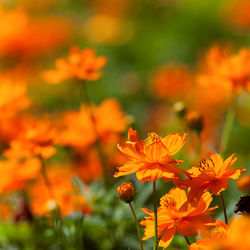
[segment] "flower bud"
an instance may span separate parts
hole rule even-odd
[[[250,174],[242,176],[240,179],[239,178],[237,182],[237,186],[242,192],[249,193],[250,195]]]
[[[186,108],[184,103],[181,101],[177,101],[179,102],[174,103],[173,108],[174,112],[176,113],[179,118],[183,118],[186,112]]]
[[[197,132],[197,133],[201,133],[201,132],[203,129],[204,125],[204,121],[202,116],[199,112],[195,111],[190,111],[186,113],[185,117],[185,121],[187,125],[188,128]]]
[[[120,185],[117,189],[117,191],[120,197],[124,202],[128,203],[132,202],[135,198],[135,196],[134,187],[132,183],[124,183]]]

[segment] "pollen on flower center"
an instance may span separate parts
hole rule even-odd
[[[147,147],[156,142],[161,140],[160,135],[159,137],[156,133],[152,132],[153,133],[149,133],[147,138],[145,139],[145,143],[146,147]]]
[[[220,239],[222,239],[226,237],[227,231],[225,228],[221,227],[217,227],[217,228],[213,230],[211,236],[219,240]]]
[[[160,205],[165,207],[168,208],[174,208],[176,205],[176,201],[175,201],[173,196],[171,195],[169,195],[167,194],[163,196],[160,200]]]
[[[215,165],[212,159],[203,159],[203,160],[199,162],[199,166],[198,167],[200,172],[204,172],[209,173],[214,171],[214,169]]]

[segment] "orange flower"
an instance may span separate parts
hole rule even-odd
[[[244,30],[249,31],[250,25],[250,1],[248,0],[228,0],[230,1],[225,1],[225,2],[222,6],[222,16],[225,21],[226,22],[233,26]]]
[[[21,162],[13,160],[4,161],[0,161],[0,174],[1,178],[0,185],[0,193],[5,192],[9,192],[23,189],[26,183],[30,180],[36,178],[40,170],[41,166],[40,162],[39,160],[35,158],[31,158]]]
[[[9,78],[1,78],[0,81],[0,118],[9,118],[14,116],[17,112],[25,109],[29,106],[30,102],[27,96],[26,97],[27,87],[23,82],[15,82]]]
[[[73,170],[77,175],[84,183],[88,183],[92,181],[100,179],[103,175],[103,169],[97,152],[93,150],[88,150],[86,154],[78,153],[74,154],[73,159],[72,168]]]
[[[70,51],[69,55],[67,59],[60,58],[56,60],[55,65],[56,63],[56,70],[51,70],[44,73],[45,79],[50,83],[55,84],[60,82],[66,80],[74,78],[81,80],[95,81],[100,78],[101,74],[99,71],[107,62],[106,58],[102,56],[100,57],[95,57],[95,51],[92,49],[87,49],[81,50],[77,47],[73,47]]]
[[[56,151],[53,145],[54,138],[57,132],[52,127],[50,123],[46,121],[35,121],[27,120],[25,125],[23,129],[20,133],[19,136],[10,143],[10,148],[4,152],[5,156],[12,158],[18,159],[23,158],[34,156],[38,156],[46,159],[54,155]]]
[[[221,249],[232,250],[237,249],[242,250],[246,250],[250,249],[250,229],[249,231],[250,217],[248,216],[243,216],[234,219],[229,223],[229,227],[223,223],[219,221],[213,225],[217,227],[213,230],[212,230],[208,238],[203,238],[199,240],[195,243],[190,245],[189,248],[191,250],[208,250]]]
[[[216,207],[209,208],[209,206],[212,201],[212,195],[208,192],[204,193],[199,201],[195,202],[190,202],[185,191],[178,188],[172,188],[170,192],[162,197],[160,201],[161,205],[157,212],[158,226],[158,238],[162,236],[159,242],[159,246],[165,248],[170,244],[176,231],[181,235],[186,236],[197,236],[199,229],[204,229],[212,227],[206,224],[214,222],[213,218],[209,216]],[[145,235],[143,241],[154,236],[154,213],[149,210],[144,208],[143,211],[149,215],[139,224],[145,226]]]
[[[237,182],[237,187],[243,192],[250,193],[250,174],[249,174],[242,176]]]
[[[185,95],[191,84],[191,76],[187,69],[183,66],[178,66],[168,65],[159,69],[154,75],[151,81],[151,84],[157,96],[161,98],[171,100],[175,100],[181,98]]]
[[[233,179],[238,179],[241,174],[247,170],[242,168],[242,170],[234,168],[233,169],[229,169],[237,159],[236,156],[234,159],[234,154],[229,157],[224,161],[222,157],[218,154],[212,154],[209,159],[204,159],[200,162],[198,167],[193,167],[189,170],[190,178],[182,181],[187,186],[191,187],[190,195],[190,199],[192,199],[191,197],[197,196],[201,195],[204,191],[210,190],[213,194],[218,195],[228,187],[228,180]]]
[[[83,213],[90,214],[91,212],[91,208],[89,204],[77,188],[72,185],[71,180],[73,173],[68,166],[58,166],[54,167],[50,166],[46,168],[46,173],[49,184],[49,188],[44,179],[41,175],[30,188],[29,192],[31,199],[31,208],[33,213],[37,215],[47,215],[53,211],[59,208],[62,216],[67,215],[74,211],[82,211]]]
[[[24,116],[19,116],[18,115],[8,118],[0,118],[0,139],[1,137],[0,146],[0,150],[2,151],[8,148],[9,146],[10,141],[14,140],[19,134],[22,130],[25,123],[24,120],[25,122]]]
[[[65,19],[54,18],[50,18],[32,19],[30,17],[26,12],[19,9],[15,9],[8,11],[3,10],[0,5],[0,57],[4,56],[22,60],[32,58],[36,56],[43,55],[60,46],[64,45],[68,41],[69,31],[69,26]]]
[[[127,125],[127,120],[125,116],[122,112],[119,103],[114,99],[108,99],[103,101],[100,106],[94,107],[92,109],[95,122],[95,129],[93,126],[93,121],[91,120],[89,107],[85,105],[81,105],[80,111],[71,111],[65,114],[63,118],[64,122],[64,127],[60,133],[60,137],[57,141],[59,144],[68,145],[73,147],[81,151],[85,150],[88,147],[99,139],[105,144],[116,144],[119,138],[119,134],[124,131]],[[98,134],[99,135],[95,134],[97,129]]]
[[[231,54],[228,50],[223,50],[217,46],[213,46],[207,54],[202,74],[198,77],[206,78],[212,83],[216,83],[220,85],[228,85],[229,87],[237,92],[241,91],[244,89],[250,91],[250,49],[241,49],[237,54]]]
[[[128,132],[128,140],[125,146],[118,145],[119,150],[129,158],[129,162],[123,166],[118,167],[118,172],[113,176],[116,177],[127,175],[136,172],[136,175],[139,181],[143,182],[148,181],[154,181],[160,178],[164,178],[166,182],[167,180],[175,179],[179,177],[178,173],[186,174],[188,173],[184,170],[173,165],[182,163],[183,161],[173,159],[172,156],[180,150],[184,144],[187,136],[187,133],[182,136],[177,133],[172,133],[167,136],[162,138],[155,133],[150,133],[147,138],[144,142],[139,139],[137,132],[130,128]]]

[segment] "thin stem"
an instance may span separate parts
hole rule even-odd
[[[42,165],[41,170],[42,175],[44,179],[45,184],[47,187],[51,198],[54,199],[55,197],[52,187],[52,186],[47,175],[46,169],[44,161],[42,157],[39,157],[40,160]]]
[[[191,244],[187,236],[184,236],[185,239],[188,245],[190,245]]]
[[[141,250],[143,250],[143,246],[142,241],[141,232],[138,220],[136,216],[135,212],[131,203],[130,201],[129,205],[134,216],[134,217],[136,224],[138,236],[140,247]]]
[[[221,138],[220,147],[220,152],[223,153],[226,151],[228,144],[231,133],[233,126],[235,115],[235,110],[233,109],[228,109],[228,111],[227,111],[224,125]]]
[[[158,239],[157,224],[157,203],[156,188],[156,181],[153,181],[153,192],[154,208],[154,213],[155,229],[154,244],[154,250],[157,250],[158,248]]]
[[[96,144],[95,142],[96,147],[99,157],[100,163],[101,161],[101,166],[102,166],[105,179],[106,180],[107,180],[106,165],[106,158],[104,153],[102,149],[101,143],[100,136],[97,129],[96,124],[94,113],[92,108],[88,92],[86,84],[86,82],[79,82],[81,86],[81,92],[82,100],[83,98],[86,102],[88,106],[89,110],[89,114],[92,125],[92,127],[95,133],[97,139],[96,140]]]
[[[227,223],[228,225],[228,220],[226,210],[224,199],[222,195],[222,194],[221,192],[220,196],[222,204],[224,215],[226,225]]]
[[[196,133],[197,139],[197,146],[196,153],[197,151],[196,156],[196,158],[194,159],[199,160],[200,159],[202,150],[201,134],[202,133]]]

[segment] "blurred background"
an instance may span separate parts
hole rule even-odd
[[[250,49],[250,0],[244,0],[118,0],[35,0],[0,0],[0,69],[1,99],[10,101],[19,105],[15,108],[14,115],[5,116],[7,110],[1,109],[0,141],[2,154],[8,149],[11,142],[23,128],[19,121],[26,117],[50,117],[57,125],[62,123],[62,113],[77,111],[83,100],[73,80],[64,81],[59,84],[49,84],[42,75],[46,70],[55,68],[54,63],[57,58],[66,58],[72,46],[77,46],[81,49],[93,48],[98,56],[106,56],[108,63],[102,70],[102,77],[96,81],[87,83],[90,101],[100,108],[107,100],[116,102],[118,112],[123,114],[122,122],[115,119],[108,122],[121,127],[117,133],[120,137],[111,141],[112,147],[108,153],[111,174],[115,171],[115,167],[124,162],[123,157],[117,155],[116,142],[124,143],[129,125],[136,129],[143,140],[153,130],[163,137],[170,132],[183,132],[189,130],[189,139],[177,159],[185,159],[184,168],[188,168],[197,162],[197,150],[204,158],[210,153],[220,151],[225,158],[236,152],[238,160],[236,164],[239,169],[249,167],[250,103],[250,95],[246,88],[234,91],[216,81],[202,79],[210,62],[208,57],[215,45],[236,54],[242,48]],[[33,214],[39,217],[31,224],[26,219],[16,222],[16,216],[23,208],[17,193],[12,193],[8,201],[11,205],[11,212],[3,204],[0,210],[2,219],[0,223],[0,249],[105,249],[137,249],[137,236],[133,219],[128,207],[117,198],[116,187],[124,181],[131,181],[135,184],[137,197],[134,205],[140,219],[144,216],[141,207],[152,207],[150,183],[140,184],[133,175],[118,179],[112,178],[109,187],[104,187],[100,167],[96,166],[96,155],[87,150],[76,150],[74,145],[59,140],[56,154],[45,163],[49,165],[74,165],[80,156],[81,168],[74,172],[73,181],[77,183],[91,207],[85,210],[85,215],[66,212],[64,220],[59,220],[57,226],[35,208]],[[228,209],[228,213],[232,215],[237,201],[243,195],[234,182],[230,182],[230,188],[225,191],[225,198]],[[188,118],[181,115],[183,110],[195,112],[202,118],[202,127],[198,134],[188,124]],[[29,100],[12,98],[17,85],[26,87],[16,92],[25,92]],[[171,246],[174,249],[183,249],[185,244],[184,239],[176,236]],[[172,184],[161,181],[159,185],[159,197],[168,191]],[[36,197],[44,195],[41,188],[30,191]],[[229,119],[229,132],[225,135],[224,125]],[[76,124],[81,121],[76,117],[71,117],[69,121]],[[144,244],[146,249],[151,249],[153,243],[149,241]],[[54,185],[60,187],[60,173]],[[6,204],[6,196],[4,192],[0,201]],[[244,63],[238,67],[248,67],[250,64]],[[224,218],[220,210],[217,218]],[[212,203],[219,203],[216,197]],[[56,137],[63,137],[63,132]],[[104,137],[108,132],[104,131]]]

